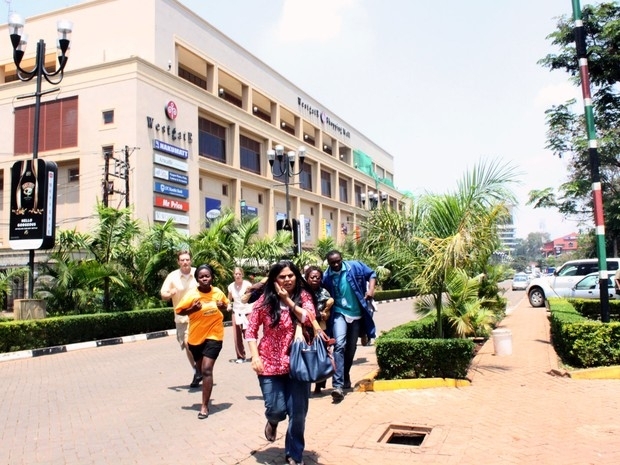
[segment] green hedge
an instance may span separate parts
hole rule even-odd
[[[474,342],[468,339],[451,338],[453,332],[446,319],[442,319],[444,333],[448,338],[440,339],[435,337],[437,332],[435,317],[431,315],[421,320],[408,322],[381,334],[375,341],[376,353],[379,370],[379,379],[432,378],[449,378],[464,379],[474,354]]]
[[[127,312],[94,314],[74,316],[55,317],[33,320],[19,320],[0,323],[0,352],[9,352],[59,346],[73,343],[99,340],[165,330],[174,328],[174,315],[171,308],[140,310]]]
[[[174,329],[174,314],[171,307],[157,309],[139,310],[123,312],[90,314],[82,315],[51,317],[35,320],[22,320],[4,319],[0,320],[0,353],[28,350],[58,346],[74,343],[108,339],[165,330]],[[391,291],[377,291],[374,298],[378,301],[408,297],[415,295],[415,291],[393,290]],[[231,312],[223,312],[225,321],[231,321]]]
[[[381,301],[399,299],[403,298],[414,297],[417,295],[417,291],[413,290],[395,289],[397,290],[377,290],[374,295],[374,301]]]
[[[620,322],[603,323],[585,317],[577,309],[585,310],[587,314],[600,315],[600,303],[596,302],[599,307],[595,312],[592,306],[592,300],[580,299],[554,299],[549,299],[551,337],[554,348],[563,363],[576,368],[583,368],[616,365],[620,365]]]

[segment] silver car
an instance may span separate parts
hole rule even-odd
[[[523,273],[516,273],[513,278],[512,283],[512,290],[525,290],[528,286],[530,280],[527,274]]]

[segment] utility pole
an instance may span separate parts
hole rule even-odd
[[[102,182],[103,194],[103,203],[105,207],[109,206],[109,197],[116,193],[122,195],[125,201],[125,208],[129,207],[130,203],[129,198],[130,189],[129,178],[129,157],[133,151],[139,149],[139,147],[130,147],[126,146],[119,152],[123,154],[123,158],[116,158],[113,153],[107,152],[104,153],[105,160],[104,169],[104,178]],[[119,179],[124,181],[124,190],[116,190],[114,186],[114,181],[110,177]],[[111,160],[114,164],[112,170],[110,166]]]

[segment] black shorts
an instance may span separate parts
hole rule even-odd
[[[204,342],[198,345],[194,345],[188,344],[189,349],[192,354],[195,361],[200,360],[203,356],[217,361],[218,356],[222,349],[223,341],[212,340],[207,338]]]

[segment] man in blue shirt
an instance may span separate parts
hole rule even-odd
[[[323,277],[322,285],[334,299],[334,304],[327,325],[327,333],[336,340],[334,351],[334,358],[336,365],[336,371],[332,379],[333,390],[332,395],[334,402],[340,402],[344,397],[344,389],[351,389],[350,370],[354,359],[358,339],[363,333],[369,340],[375,338],[375,325],[373,319],[373,309],[369,302],[374,296],[376,281],[376,273],[364,263],[359,261],[343,261],[341,253],[336,250],[331,250],[326,256],[329,267]]]

